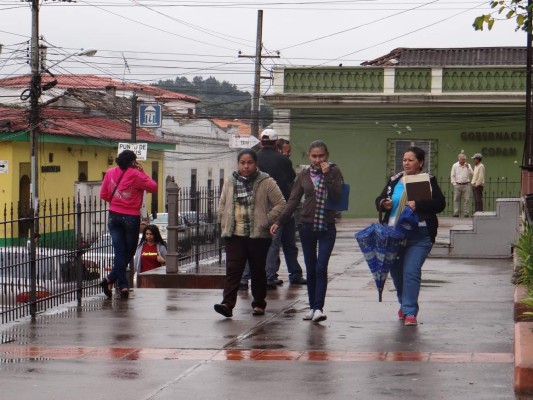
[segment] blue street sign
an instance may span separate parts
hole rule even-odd
[[[151,103],[139,105],[139,120],[138,126],[144,128],[154,128],[161,127],[162,117],[162,109],[161,105]]]

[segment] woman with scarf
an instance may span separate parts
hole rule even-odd
[[[327,286],[327,272],[329,260],[336,240],[336,231],[335,222],[336,210],[326,210],[326,202],[328,197],[335,202],[341,198],[343,178],[340,169],[334,164],[328,162],[329,153],[326,144],[320,140],[310,143],[308,154],[311,166],[300,173],[295,180],[287,206],[275,224],[271,228],[271,233],[275,234],[278,226],[283,225],[299,205],[303,195],[304,199],[300,214],[301,223],[299,227],[300,238],[307,272],[307,286],[310,310],[304,315],[303,319],[318,322],[326,320],[327,316],[323,311]]]
[[[397,293],[397,297],[400,304],[398,315],[399,319],[404,321],[405,326],[417,326],[418,300],[420,289],[422,266],[432,247],[437,233],[438,221],[436,214],[444,210],[445,206],[445,198],[434,176],[429,176],[431,188],[431,199],[426,200],[408,201],[405,189],[404,176],[422,174],[425,160],[425,153],[423,149],[416,147],[409,147],[405,152],[403,158],[403,171],[390,178],[381,193],[376,199],[375,203],[378,211],[385,212],[383,222],[393,227],[396,225],[398,218],[407,205],[418,214],[420,221],[416,230],[406,240],[406,244],[390,271]]]
[[[285,206],[285,200],[275,181],[267,174],[260,171],[257,165],[257,154],[252,149],[244,149],[238,155],[238,169],[224,183],[219,203],[218,216],[221,226],[221,236],[226,240],[226,272],[222,303],[214,305],[215,311],[228,318],[233,316],[233,310],[235,306],[241,277],[247,261],[251,267],[252,314],[257,316],[265,314],[266,302],[267,282],[265,266],[267,254],[271,243],[270,226],[277,218]]]

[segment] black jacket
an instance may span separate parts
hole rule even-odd
[[[269,174],[277,183],[286,201],[289,198],[292,185],[296,176],[291,160],[287,157],[284,156],[276,150],[270,147],[264,147],[257,153],[258,159],[258,166],[260,170]]]
[[[432,200],[423,200],[415,202],[416,209],[416,213],[419,214],[421,220],[425,220],[430,234],[431,240],[434,244],[438,226],[438,219],[436,215],[444,210],[446,204],[444,196],[434,176],[430,176],[430,182],[432,190]],[[386,210],[381,207],[382,201],[391,196],[397,183],[398,183],[403,176],[403,172],[402,172],[390,178],[379,196],[377,197],[375,202],[377,211],[386,212],[382,222],[388,223],[391,211],[392,210]]]

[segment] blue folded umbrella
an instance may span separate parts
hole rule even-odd
[[[402,247],[405,236],[387,225],[375,223],[359,232],[354,235],[359,245],[375,281],[378,290],[379,300],[381,303],[383,289],[390,270]]]

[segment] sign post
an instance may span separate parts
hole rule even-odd
[[[255,136],[243,136],[237,135],[233,134],[235,135],[230,135],[229,140],[229,147],[232,148],[251,148],[256,145],[260,142]]]

